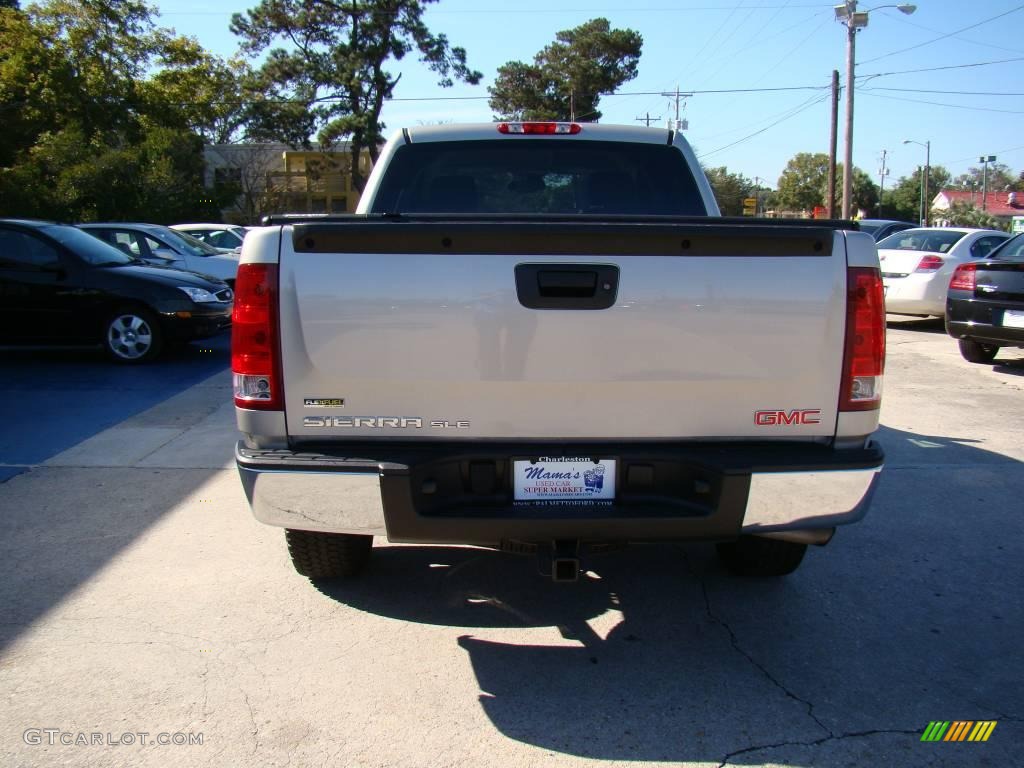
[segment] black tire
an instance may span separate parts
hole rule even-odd
[[[332,578],[350,578],[356,576],[365,568],[372,550],[373,537],[368,535],[337,534],[286,529],[285,534],[289,552],[293,565],[298,573],[311,579]]]
[[[155,360],[162,352],[164,345],[163,331],[156,316],[147,309],[136,307],[125,307],[109,316],[103,326],[101,341],[108,356],[116,362],[123,364],[143,364]]]
[[[749,536],[741,536],[737,541],[716,544],[719,558],[728,570],[737,575],[751,577],[773,577],[786,575],[795,571],[803,559],[808,545],[769,538]]]
[[[966,360],[973,363],[988,363],[993,361],[998,353],[999,347],[995,345],[982,343],[967,339],[961,339],[959,342],[959,347],[962,357]]]

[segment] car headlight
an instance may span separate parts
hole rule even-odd
[[[214,294],[202,288],[192,287],[178,286],[179,290],[188,295],[191,300],[196,303],[204,303],[217,302],[218,300]]]

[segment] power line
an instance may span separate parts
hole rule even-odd
[[[723,146],[702,154],[698,156],[698,160],[702,159],[735,146],[755,137],[791,118],[826,100],[829,96],[825,96],[815,97],[794,109],[790,111],[787,115],[761,129],[742,138]]]
[[[870,90],[865,90],[858,88],[857,91],[861,94],[878,98],[911,103],[915,103],[973,111],[979,111],[1000,113],[1007,114],[1024,114],[1024,110],[1007,110],[992,108],[952,104],[885,95],[874,93]]]
[[[943,162],[942,165],[950,165],[963,162],[974,162],[978,157],[977,152],[971,156]],[[1024,145],[1015,147],[995,150],[992,154],[1001,155],[1024,149]]]
[[[450,9],[430,8],[431,15],[460,15],[537,14],[592,13],[596,12],[605,13],[613,11],[676,13],[682,11],[735,11],[740,9],[753,10],[769,10],[789,8],[793,9],[832,8],[831,4],[821,3],[794,5],[766,5],[753,8],[741,5],[661,6],[633,7],[625,6],[621,7],[529,8]],[[232,16],[236,11],[161,11],[158,16]],[[365,15],[396,15],[399,11],[371,10],[362,10]]]
[[[860,62],[861,65],[920,48],[978,27],[1004,17],[1021,10],[1024,9],[1024,5],[1020,5],[1003,13],[968,26],[915,45],[901,49],[870,59]]]
[[[1017,57],[1005,59],[966,64],[952,65],[888,72],[879,73],[864,75],[856,75],[858,79],[864,78],[865,79],[893,75],[929,72],[944,70],[959,69],[992,65],[1013,62],[1024,61],[1024,57]]]
[[[904,15],[900,14],[886,14],[888,18],[903,24],[934,33],[941,34],[941,31],[912,21]],[[982,42],[962,37],[956,37],[959,41],[983,47],[1015,53],[1024,53],[1024,51],[1017,49],[1006,48],[992,43]]]
[[[1024,92],[962,91],[938,90],[934,90],[915,88],[891,88],[876,86],[869,88],[858,88],[859,92],[889,91],[897,92],[922,93],[975,96],[991,96],[1014,97],[1024,96]]]

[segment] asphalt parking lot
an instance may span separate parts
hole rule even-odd
[[[1004,766],[1016,764],[1024,730],[1024,587],[1022,523],[1024,479],[1024,350],[1004,351],[993,365],[968,365],[936,322],[892,321],[880,438],[888,453],[886,469],[869,516],[808,556],[798,573],[779,581],[741,580],[720,569],[709,546],[642,546],[593,559],[579,585],[555,584],[536,575],[532,561],[474,549],[379,545],[366,576],[354,584],[311,583],[293,573],[280,531],[253,522],[232,465],[234,430],[224,337],[145,369],[112,368],[92,357],[54,353],[1,356],[0,521],[0,764],[7,766],[521,766],[591,765]],[[920,734],[933,721],[998,721],[985,743],[922,743]]]

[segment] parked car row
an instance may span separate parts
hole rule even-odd
[[[935,227],[909,229],[893,234],[877,243],[885,293],[887,313],[922,316],[943,316],[945,312],[946,294],[950,279],[957,266],[966,262],[984,258],[998,246],[1010,238],[1009,234],[995,230]]]
[[[1024,237],[992,229],[942,228],[907,228],[877,242],[887,314],[943,317],[949,335],[959,340],[960,352],[967,361],[978,363],[991,362],[1003,346],[1024,347]]]
[[[0,220],[0,346],[17,347],[101,345],[113,360],[124,363],[143,363],[155,359],[167,347],[216,335],[230,327],[234,296],[232,287],[238,267],[238,255],[226,255],[169,228],[143,224],[94,224],[75,226],[41,220]]]

